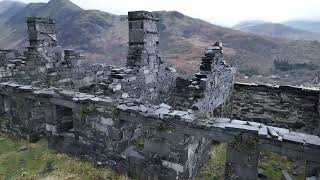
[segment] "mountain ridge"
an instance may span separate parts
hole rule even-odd
[[[267,77],[275,73],[282,73],[275,71],[273,61],[277,59],[287,60],[291,63],[319,63],[320,51],[320,43],[310,42],[285,40],[265,37],[215,25],[205,21],[192,18],[176,11],[158,11],[153,13],[159,14],[160,47],[162,56],[168,62],[187,72],[194,72],[198,70],[200,61],[204,51],[209,45],[216,41],[222,41],[224,45],[225,58],[228,64],[238,69],[238,78],[255,75]],[[95,62],[106,62],[112,64],[121,65],[125,64],[128,45],[128,23],[125,15],[116,15],[101,11],[95,10],[84,10],[69,3],[68,0],[52,0],[47,3],[33,3],[29,4],[11,17],[5,24],[0,27],[9,29],[8,34],[0,34],[0,48],[12,48],[27,46],[27,33],[25,21],[26,16],[49,16],[55,18],[57,23],[58,36],[59,44],[66,48],[71,48],[79,50]],[[290,83],[301,83],[305,81],[310,81],[315,77],[317,72],[298,72],[294,71],[292,76],[290,76]],[[303,77],[298,81],[294,81],[295,77]],[[60,7],[61,3],[68,5]]]
[[[312,32],[307,31],[296,28],[279,23],[260,22],[262,23],[248,23],[244,25],[242,24],[234,26],[233,28],[239,30],[263,36],[267,36],[275,38],[281,38],[295,40],[304,40],[311,41],[315,40],[320,41],[320,32],[319,34]]]
[[[282,23],[284,24],[291,27],[296,28],[307,31],[316,33],[320,33],[320,20],[311,20],[313,21],[309,20],[310,21],[304,20],[298,20],[296,21],[289,21]]]

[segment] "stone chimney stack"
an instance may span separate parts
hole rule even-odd
[[[159,35],[157,27],[158,18],[150,12],[144,11],[135,11],[133,12],[128,12],[129,32],[129,50],[127,60],[127,66],[133,68],[139,68],[145,66],[150,69],[154,69],[158,68],[162,58],[159,57]]]
[[[34,17],[28,17],[27,20],[28,28],[29,42],[31,47],[56,47],[57,45],[57,41],[55,25],[56,24],[54,20],[50,18]]]

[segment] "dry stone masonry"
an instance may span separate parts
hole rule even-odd
[[[202,59],[200,69],[193,79],[186,79],[178,76],[173,68],[164,63],[159,55],[159,34],[157,28],[158,18],[152,13],[144,11],[128,12],[129,30],[129,45],[127,67],[118,68],[103,64],[88,64],[85,57],[73,50],[65,50],[58,46],[54,20],[46,18],[32,17],[27,19],[30,45],[24,52],[13,50],[0,50],[0,57],[0,130],[34,142],[43,136],[48,139],[49,148],[90,160],[101,166],[108,166],[118,171],[143,180],[152,179],[193,179],[207,159],[212,141],[228,144],[225,171],[225,180],[241,179],[252,180],[258,177],[259,151],[271,151],[306,161],[306,177],[319,178],[320,158],[320,139],[313,124],[319,127],[319,91],[305,91],[301,95],[299,91],[283,88],[279,92],[275,87],[271,90],[252,87],[248,85],[234,84],[232,71],[224,64],[222,43],[218,42],[208,47]],[[293,131],[290,121],[306,123],[305,128],[296,128],[299,132]],[[286,113],[294,110],[298,115],[281,115],[281,109]],[[269,109],[274,105],[280,105],[277,110]],[[276,102],[276,97],[282,97],[281,102]],[[274,125],[281,125],[281,127],[270,126],[270,121]],[[229,119],[235,116],[241,120]],[[257,111],[254,106],[260,103]],[[315,135],[304,134],[304,131]],[[266,113],[259,113],[265,109]]]
[[[57,39],[56,35],[55,22],[53,19],[47,18],[32,17],[28,17],[27,20],[28,26],[29,40],[30,46],[39,46],[44,47],[42,46],[52,47],[56,47],[57,45]]]
[[[282,127],[317,135],[320,136],[320,91],[317,89],[286,86],[280,86],[261,84],[254,84],[236,83],[235,86],[233,105],[233,118],[249,120]]]

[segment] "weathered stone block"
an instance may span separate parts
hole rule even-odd
[[[151,140],[145,140],[144,145],[144,151],[150,152],[160,155],[162,157],[167,156],[169,154],[170,150],[169,146],[168,145],[168,144],[161,142],[155,142]]]

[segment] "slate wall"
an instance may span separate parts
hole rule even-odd
[[[261,122],[267,124],[289,128],[309,133],[318,134],[320,133],[319,128],[320,121],[319,110],[319,101],[320,91],[312,89],[305,89],[297,87],[283,86],[260,85],[254,84],[248,84],[236,83],[234,87],[233,118],[245,120],[244,119],[252,121]]]
[[[46,119],[50,117],[50,113],[48,113],[49,106],[50,106],[48,102],[40,102],[35,99],[26,97],[22,98],[15,94],[0,95],[0,115],[1,113],[0,122],[0,129],[8,133],[14,134],[15,136],[20,137],[26,139],[30,141],[36,141],[41,137],[45,135],[45,126]]]
[[[28,30],[29,40],[30,46],[54,47],[57,46],[57,41],[55,24],[56,24],[54,20],[50,18],[34,17],[29,17],[27,18]]]
[[[225,63],[223,57],[222,42],[216,42],[215,44],[206,49],[206,52],[202,58],[200,68],[200,72],[196,73],[194,78],[190,79],[178,78],[176,81],[176,85],[173,93],[170,98],[170,104],[177,109],[182,110],[188,109],[199,110],[203,114],[212,117],[230,117],[231,115],[233,86],[234,80],[233,74],[231,70]]]
[[[203,138],[175,133],[172,128],[175,124],[155,122],[151,115],[144,118],[151,123],[144,123],[142,119],[134,113],[120,111],[117,107],[117,102],[112,100],[90,100],[77,103],[62,99],[56,99],[53,103],[51,110],[53,115],[51,119],[46,122],[46,128],[48,137],[49,147],[65,153],[75,154],[81,157],[92,160],[101,166],[108,166],[113,168],[118,171],[127,173],[131,176],[137,177],[142,180],[151,179],[163,179],[167,180],[182,179],[186,179],[194,177],[198,171],[201,165],[207,158],[208,152],[211,142]],[[67,110],[72,113],[72,120],[73,126],[67,126],[61,119],[66,119],[58,116],[61,114],[71,114],[62,112]],[[161,114],[170,111],[171,107],[161,103],[154,112]],[[139,102],[131,102],[127,105],[135,106],[142,110],[149,109]],[[61,111],[62,108],[66,109]]]

